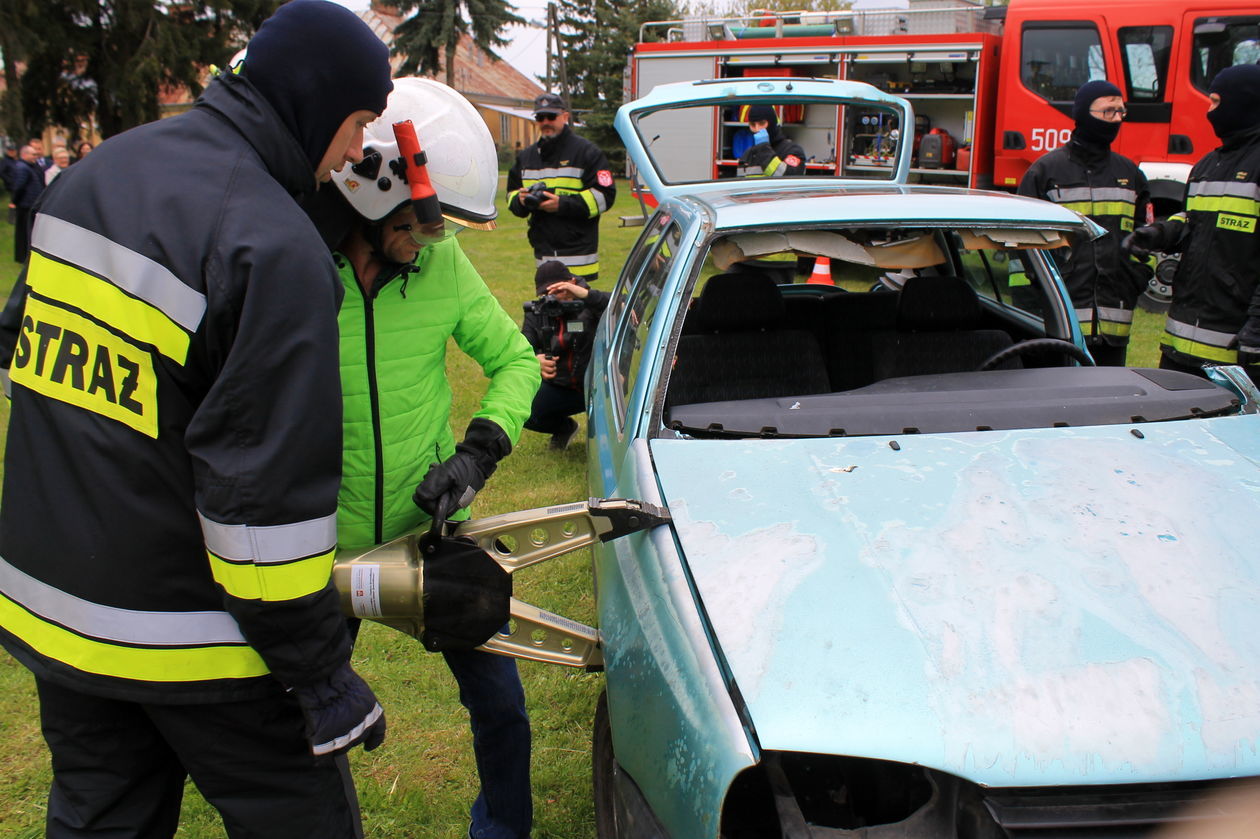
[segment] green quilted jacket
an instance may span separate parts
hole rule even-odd
[[[515,445],[540,381],[539,363],[519,328],[497,302],[453,237],[421,251],[412,270],[378,281],[371,295],[365,294],[345,256],[335,254],[346,295],[339,316],[342,388],[344,396],[344,454],[337,523],[339,547],[353,549],[380,543],[427,522],[429,517],[412,502],[412,493],[431,465],[452,455],[455,441],[450,424],[452,393],[446,377],[446,350],[452,336],[461,350],[480,364],[490,383],[475,416],[495,422]]]

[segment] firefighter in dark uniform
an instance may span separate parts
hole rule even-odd
[[[1076,126],[1068,143],[1044,155],[1034,162],[1019,184],[1019,194],[1051,201],[1086,215],[1108,231],[1094,241],[1076,241],[1063,259],[1063,250],[1055,253],[1088,347],[1098,365],[1123,367],[1137,298],[1146,287],[1151,273],[1148,267],[1122,250],[1121,243],[1135,228],[1153,221],[1147,181],[1135,162],[1111,150],[1126,111],[1120,89],[1103,79],[1088,82],[1077,91],[1072,112]]]
[[[384,108],[391,86],[388,50],[354,13],[324,0],[292,0],[261,25],[240,71],[219,76],[189,112],[120,133],[57,178],[36,209],[31,254],[8,323],[12,399],[0,520],[0,644],[34,673],[53,772],[46,822],[48,837],[170,837],[176,832],[186,776],[222,814],[227,835],[343,839],[362,834],[345,752],[354,745],[378,746],[385,734],[381,706],[350,664],[350,637],[331,578],[342,453],[337,318],[340,288],[332,259],[297,201],[348,160],[359,160],[363,126]]]
[[[606,156],[595,144],[575,133],[570,124],[570,113],[563,98],[546,92],[535,99],[535,116],[541,136],[539,141],[520,151],[507,177],[508,209],[518,217],[528,217],[528,236],[538,267],[548,261],[560,261],[573,274],[591,282],[598,277],[599,216],[612,206],[617,192]]]
[[[745,151],[738,161],[737,177],[779,177],[801,175],[805,173],[805,158],[803,148],[782,133],[774,107],[767,105],[753,105],[744,107],[744,119],[754,139],[754,145]]]
[[[1153,251],[1182,254],[1173,281],[1173,297],[1161,342],[1161,368],[1182,370],[1203,375],[1204,363],[1242,364],[1252,380],[1260,384],[1260,233],[1256,230],[1260,210],[1260,65],[1238,65],[1219,71],[1209,87],[1210,106],[1207,117],[1222,144],[1193,166],[1187,186],[1184,210],[1163,221],[1136,230],[1125,245],[1139,257]]]

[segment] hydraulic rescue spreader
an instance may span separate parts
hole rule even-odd
[[[511,575],[518,570],[581,548],[669,523],[667,511],[636,500],[591,498],[587,501],[515,512],[460,522],[435,521],[429,530],[417,530],[354,556],[338,559],[332,572],[346,614],[380,623],[419,639],[429,651],[475,648],[519,658],[601,670],[603,661],[598,630],[512,598]]]

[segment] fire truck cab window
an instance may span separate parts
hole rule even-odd
[[[1106,79],[1106,73],[1101,43],[1097,30],[1092,24],[1067,22],[1048,26],[1027,26],[1022,33],[1021,58],[1021,80],[1028,89],[1050,101],[1061,102],[1072,102],[1078,87],[1093,79]]]
[[[1260,58],[1260,17],[1252,16],[1200,18],[1196,20],[1193,32],[1193,59],[1191,63],[1191,79],[1195,87],[1206,92],[1211,81],[1218,72],[1230,66],[1257,62]]]
[[[1168,25],[1119,28],[1118,36],[1128,92],[1129,102],[1159,102],[1164,100],[1173,31]]]

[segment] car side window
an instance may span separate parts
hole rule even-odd
[[[612,389],[617,401],[617,414],[624,419],[628,397],[642,371],[643,350],[660,300],[661,291],[678,254],[681,231],[678,224],[670,224],[655,239],[653,248],[648,253],[648,260],[638,279],[626,296],[621,318],[622,324],[612,351],[615,385]]]
[[[1004,308],[1011,308],[1044,322],[1045,304],[1040,290],[1037,285],[1037,273],[1027,254],[1019,249],[971,250],[961,250],[959,254],[965,280],[980,296]]]
[[[608,305],[606,316],[610,323],[615,324],[619,321],[631,288],[639,275],[648,256],[653,253],[663,231],[672,219],[668,212],[661,212],[652,217],[648,222],[627,259]]]

